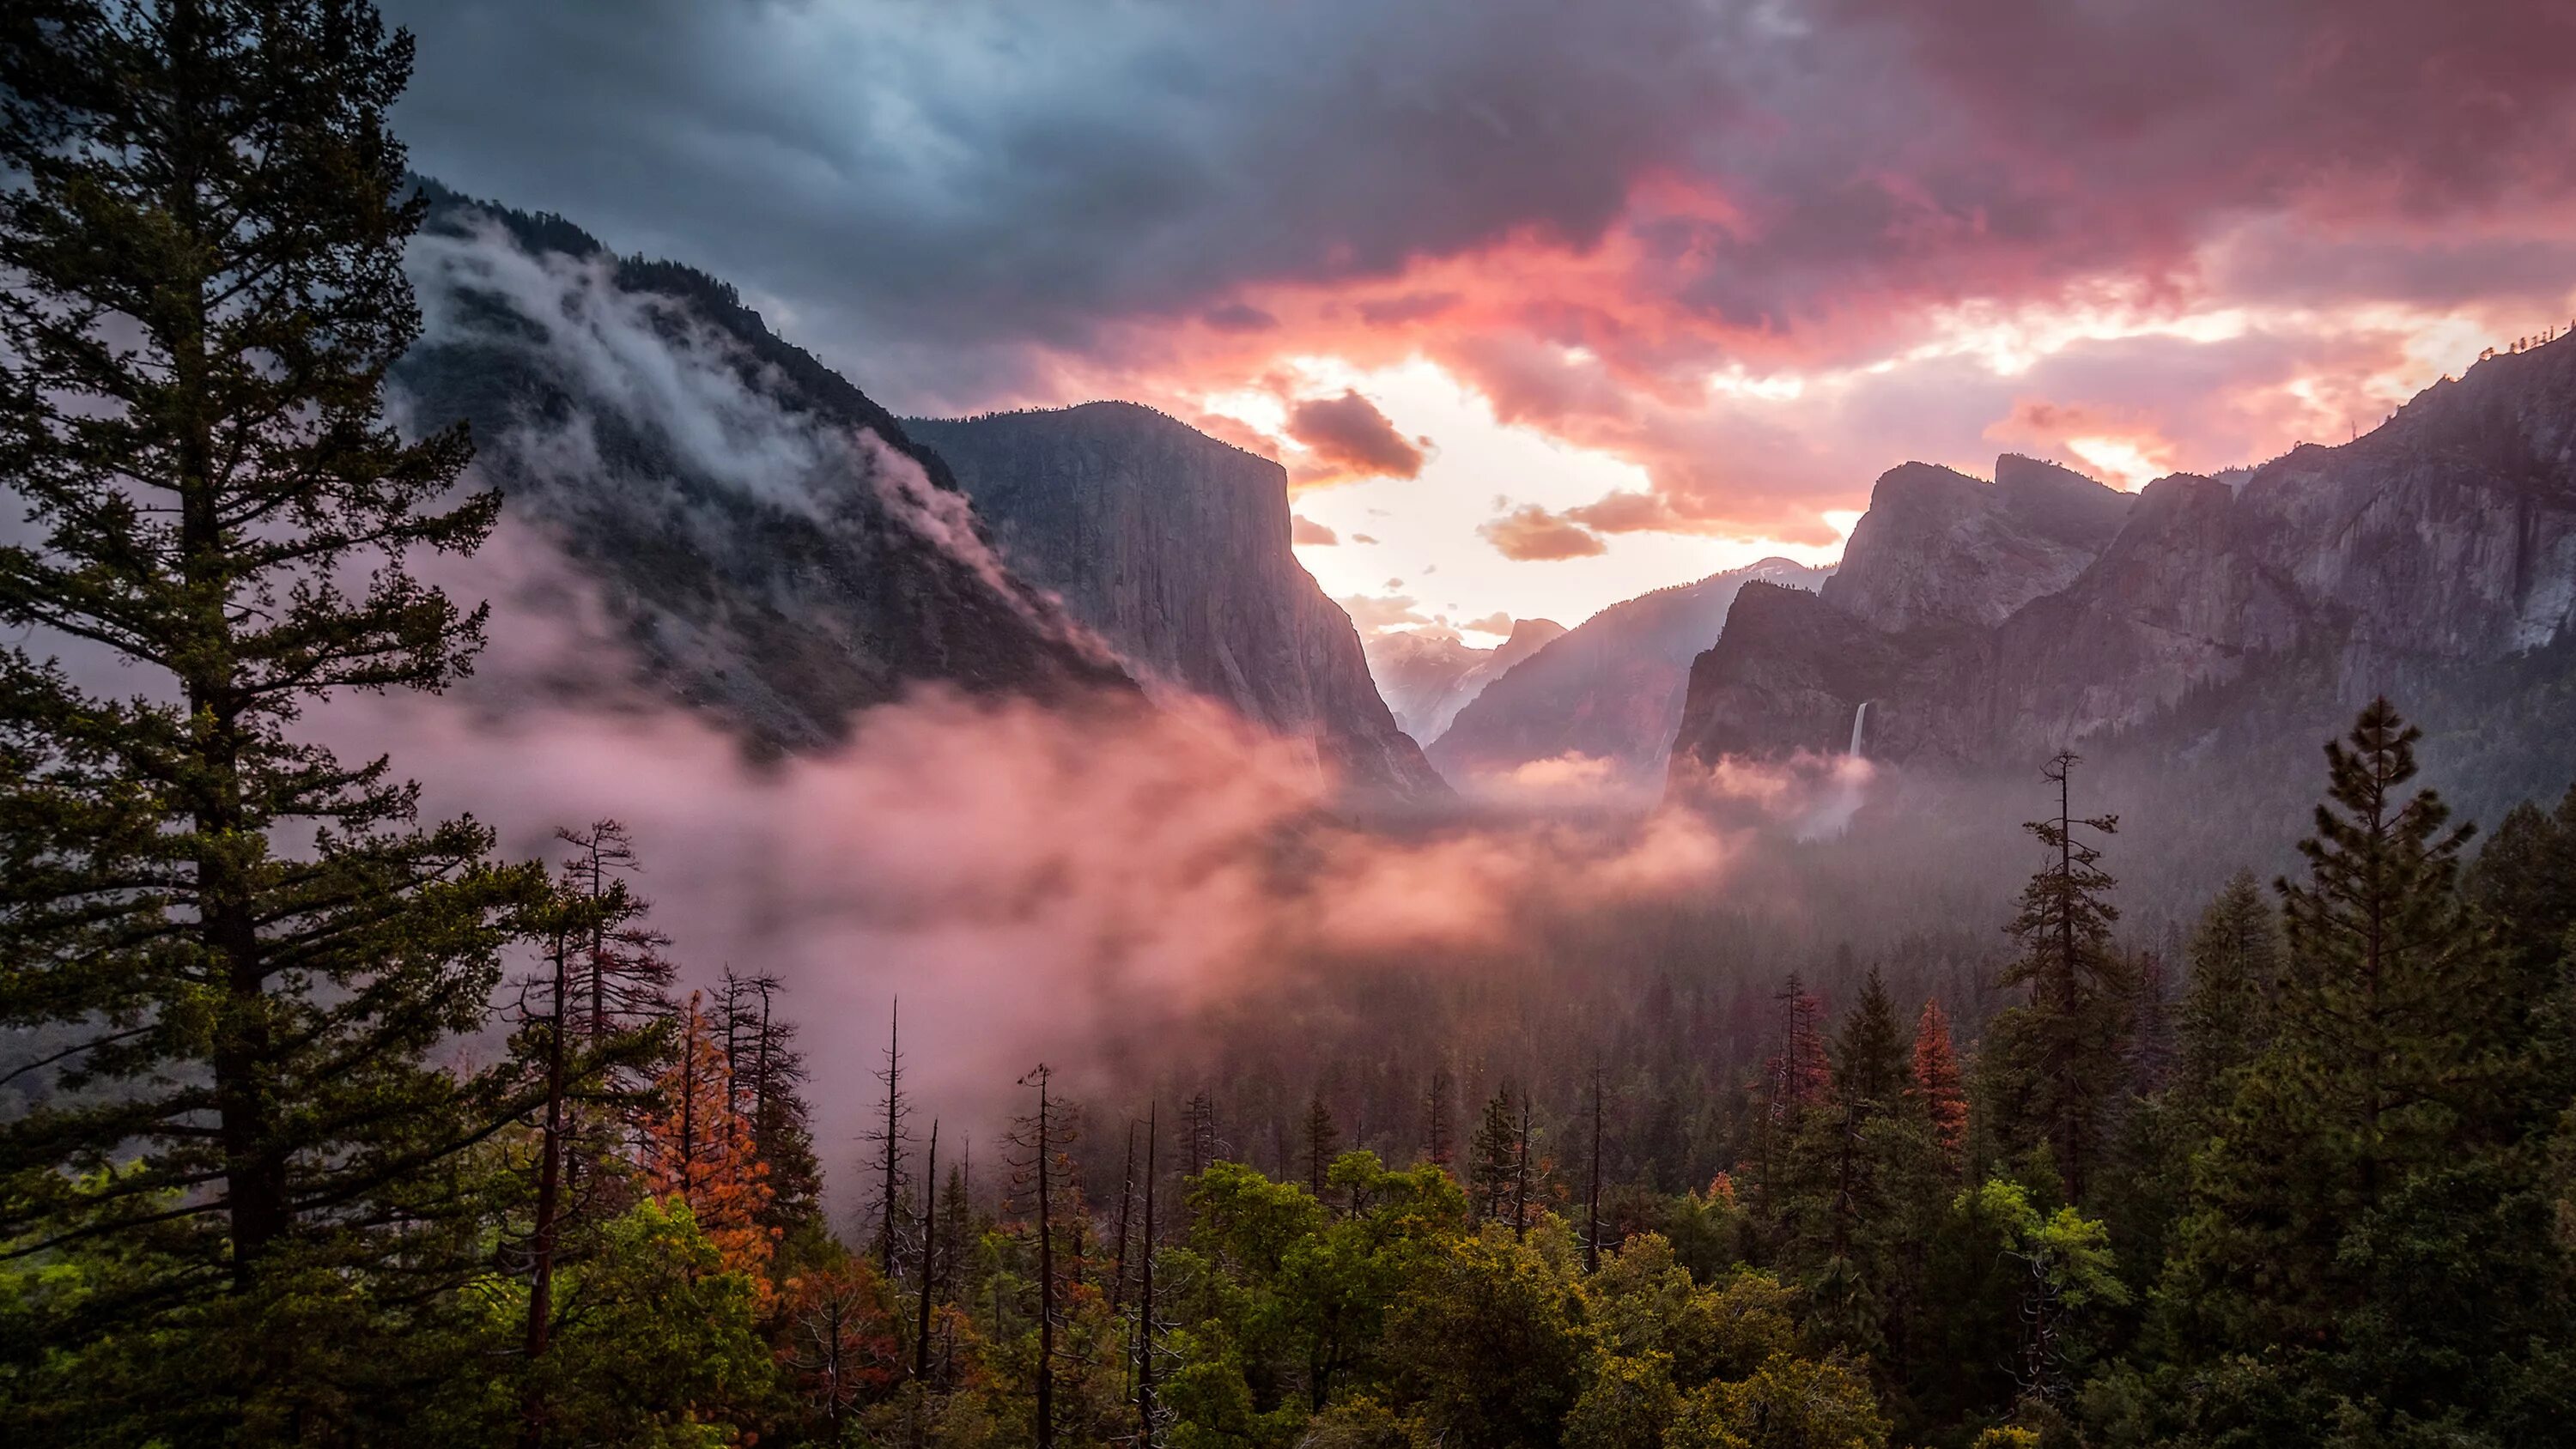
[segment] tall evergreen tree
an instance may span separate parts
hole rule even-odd
[[[1843,1019],[1831,1051],[1832,1094],[1837,1102],[1858,1107],[1865,1113],[1891,1109],[1898,1104],[1909,1081],[1908,1045],[1894,1006],[1875,965],[1867,973],[1860,996]]]
[[[1954,1162],[1966,1138],[1968,1107],[1962,1088],[1959,1068],[1948,1021],[1937,1002],[1927,1001],[1920,1015],[1909,1067],[1909,1079],[1905,1090],[1908,1100],[1930,1127],[1937,1144]]]
[[[0,1239],[18,1256],[106,1237],[140,1254],[142,1296],[160,1304],[281,1283],[299,1263],[329,1264],[335,1293],[397,1259],[415,1277],[428,1266],[426,1230],[453,1222],[449,1161],[527,1106],[429,1064],[435,1049],[484,1023],[498,978],[502,909],[542,888],[537,874],[487,866],[492,835],[470,819],[420,826],[415,792],[384,759],[348,764],[297,731],[302,706],[338,691],[438,689],[466,671],[485,620],[405,570],[417,552],[470,552],[493,526],[498,496],[454,492],[471,447],[461,429],[406,443],[384,418],[384,373],[419,331],[401,254],[423,211],[405,196],[403,151],[384,123],[411,70],[412,43],[356,0],[57,0],[0,20],[0,473],[27,526],[0,550],[0,831],[0,1025],[68,1036],[66,1085],[91,1089],[0,1127]],[[90,692],[46,654],[69,647],[114,658],[139,688],[126,698]],[[293,1393],[273,1359],[243,1391]]]
[[[1326,1177],[1339,1150],[1339,1133],[1330,1110],[1319,1093],[1310,1099],[1310,1105],[1304,1121],[1302,1150],[1306,1163],[1310,1191],[1319,1200],[1323,1199]]]
[[[1506,1080],[1487,1103],[1470,1145],[1470,1200],[1480,1221],[1498,1221],[1506,1214],[1517,1175],[1518,1158],[1513,1086]]]
[[[523,1342],[528,1369],[523,1435],[530,1442],[543,1442],[549,1434],[544,1361],[552,1340],[555,1281],[559,1265],[579,1256],[577,1239],[607,1221],[599,1200],[607,1183],[621,1180],[600,1154],[582,1155],[580,1117],[587,1109],[627,1105],[611,1096],[620,1073],[655,1061],[663,1045],[658,1021],[612,1032],[586,1031],[592,1016],[583,997],[581,965],[595,936],[632,931],[644,908],[617,880],[600,892],[574,868],[567,868],[555,889],[521,916],[524,927],[542,943],[542,971],[520,985],[512,1053],[542,1101],[537,1109],[533,1196],[524,1248],[529,1289]]]
[[[2278,912],[2249,871],[2239,871],[2204,911],[2188,943],[2189,976],[2179,1014],[2180,1051],[2174,1088],[2178,1100],[2195,1111],[2223,1102],[2227,1075],[2253,1062],[2268,1043],[2282,957]]]
[[[1218,1136],[1213,1103],[1207,1091],[1202,1087],[1194,1093],[1187,1107],[1187,1128],[1189,1140],[1188,1173],[1193,1178],[1220,1159],[1224,1147]]]
[[[2348,1441],[2439,1421],[2465,1436],[2520,1422],[2532,1433],[2552,1415],[2549,1383],[2576,1344],[2568,1310],[2571,1276],[2541,1167],[2540,1142],[2564,1101],[2550,1090],[2506,951],[2473,924],[2459,889],[2459,857],[2469,835],[2432,789],[2409,792],[2419,734],[2380,699],[2363,711],[2346,741],[2327,744],[2329,793],[2303,850],[2308,879],[2282,882],[2286,951],[2268,1048],[2234,1079],[2233,1102],[2194,1162],[2190,1206],[2157,1305],[2166,1350],[2184,1366],[2231,1354],[2263,1356],[2264,1372],[2195,1377],[2183,1413],[2203,1426],[2269,1420],[2337,1425]]]
[[[2018,913],[2008,929],[2020,950],[2000,977],[2000,985],[2024,988],[2026,999],[2003,1012],[1989,1030],[1980,1072],[1994,1137],[2004,1152],[2018,1154],[2044,1145],[2071,1198],[2081,1201],[2115,1108],[2124,1094],[2129,995],[2128,969],[2110,942],[2118,911],[2107,898],[2116,881],[2100,867],[2101,848],[2090,839],[2116,833],[2117,816],[2073,817],[2070,780],[2081,757],[2060,751],[2042,772],[2059,795],[2054,816],[2024,825],[2050,857],[2024,888]]]
[[[1444,1168],[1449,1166],[1454,1156],[1454,1130],[1452,1119],[1455,1092],[1454,1079],[1444,1066],[1433,1071],[1427,1095],[1424,1160]]]

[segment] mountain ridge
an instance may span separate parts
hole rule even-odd
[[[680,263],[619,256],[562,216],[516,211],[415,178],[430,212],[406,259],[423,307],[424,332],[388,379],[415,429],[468,422],[476,444],[475,472],[507,496],[506,520],[532,529],[599,590],[650,686],[726,720],[757,751],[822,749],[840,741],[855,713],[934,682],[975,694],[1061,699],[1096,690],[1134,693],[1125,673],[1050,600],[997,566],[946,463],[910,438],[893,415],[810,354],[774,334],[729,284]]]

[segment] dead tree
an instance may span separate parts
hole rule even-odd
[[[875,1074],[885,1089],[882,1114],[863,1140],[874,1145],[872,1170],[877,1179],[875,1207],[879,1225],[877,1249],[881,1276],[890,1284],[896,1280],[896,1263],[906,1174],[904,1167],[905,1149],[910,1139],[905,1124],[911,1110],[901,1086],[902,1061],[899,1043],[899,999],[890,1014],[889,1039],[884,1055],[885,1066]]]
[[[1426,1162],[1445,1168],[1449,1167],[1454,1155],[1452,1119],[1454,1082],[1446,1068],[1438,1068],[1432,1075],[1427,1101]]]
[[[1056,1331],[1060,1317],[1054,1241],[1054,1206],[1057,1184],[1069,1178],[1071,1134],[1059,1116],[1060,1105],[1051,1092],[1051,1070],[1041,1063],[1021,1079],[1020,1086],[1035,1086],[1039,1100],[1035,1114],[1019,1118],[1012,1142],[1017,1154],[1010,1159],[1024,1184],[1033,1185],[1038,1215],[1039,1343],[1035,1379],[1034,1429],[1036,1449],[1051,1449],[1055,1442],[1054,1388]]]
[[[1144,1449],[1151,1449],[1156,1428],[1157,1410],[1153,1377],[1155,1319],[1154,1270],[1156,1183],[1158,1172],[1158,1104],[1149,1110],[1144,1201],[1139,1313],[1135,1333],[1137,1361],[1136,1377],[1140,1443]]]
[[[1604,1113],[1602,1071],[1597,1065],[1592,1072],[1592,1129],[1590,1151],[1587,1215],[1588,1222],[1585,1246],[1585,1267],[1587,1273],[1597,1272],[1599,1264],[1599,1249],[1603,1226],[1601,1216],[1603,1121]]]
[[[929,1373],[932,1311],[938,1246],[936,1213],[938,1121],[934,1119],[930,1132],[924,1181],[924,1204],[921,1217],[922,1257],[916,1338],[915,1379],[926,1381]]]

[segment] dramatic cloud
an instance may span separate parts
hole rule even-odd
[[[2046,449],[2127,481],[2165,465],[2207,469],[2353,429],[2489,345],[2569,319],[2576,293],[2576,9],[2524,0],[2167,0],[1975,0],[1935,7],[1885,0],[1447,0],[1101,7],[990,0],[927,11],[896,0],[833,6],[405,1],[395,13],[422,33],[419,78],[397,119],[420,167],[469,189],[575,216],[623,249],[677,254],[742,284],[751,303],[900,407],[927,412],[1137,396],[1288,461],[1302,482],[1419,472],[1420,448],[1359,397],[1315,400],[1290,374],[1318,357],[1357,372],[1427,361],[1491,399],[1495,418],[1636,464],[1644,482],[1567,518],[1597,534],[1672,533],[1826,546],[1875,473],[1909,456],[1973,466],[1998,444]]]
[[[1300,401],[1288,414],[1287,434],[1311,452],[1314,462],[1299,471],[1298,482],[1317,483],[1372,476],[1410,478],[1419,475],[1425,458],[1422,442],[1404,437],[1375,404],[1351,390],[1337,397]]]
[[[1334,546],[1340,543],[1338,535],[1330,528],[1312,521],[1301,515],[1291,514],[1291,546]]]
[[[1557,560],[1598,555],[1606,550],[1601,538],[1577,524],[1534,504],[1521,506],[1479,527],[1478,533],[1506,557],[1518,561]]]

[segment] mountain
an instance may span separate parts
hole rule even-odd
[[[1868,510],[1854,528],[1839,569],[1819,593],[1854,617],[1891,631],[1938,625],[1993,626],[2035,598],[2064,589],[2111,543],[2135,498],[2056,465],[2008,453],[1998,460],[1991,484],[1943,467],[1915,462],[1890,470],[1876,482]]]
[[[1433,763],[1455,783],[1504,776],[1525,765],[1573,756],[1609,762],[1611,775],[1631,784],[1659,780],[1681,710],[1691,660],[1718,638],[1738,591],[1756,583],[1810,589],[1828,580],[1830,572],[1771,557],[1691,584],[1656,591],[1612,606],[1553,641],[1494,681],[1464,708],[1428,752]]]
[[[1493,681],[1567,631],[1551,619],[1515,620],[1504,644],[1487,650],[1467,646],[1453,632],[1392,631],[1367,642],[1365,650],[1372,675],[1400,727],[1417,742],[1435,742],[1459,713]]]
[[[1373,683],[1352,621],[1320,589],[1291,552],[1286,474],[1279,464],[1213,439],[1147,407],[1102,401],[1069,408],[905,424],[910,435],[945,458],[991,528],[1003,558],[1014,571],[1059,595],[1073,616],[1103,636],[1148,687],[1179,688],[1214,698],[1280,734],[1313,741],[1318,754],[1363,791],[1398,800],[1442,799],[1448,789],[1396,723]]]
[[[1724,756],[1840,751],[1866,701],[1865,755],[1954,773],[2028,768],[2055,748],[2078,747],[2100,767],[2132,773],[2145,794],[2174,762],[2192,762],[2191,793],[2148,806],[2254,818],[2267,830],[2316,784],[2315,742],[2383,691],[2428,728],[2426,757],[2487,814],[2529,793],[2557,794],[2576,771],[2576,477],[2576,344],[2564,341],[2488,360],[2421,393],[2375,431],[2338,447],[2307,445],[2241,476],[2168,476],[2116,506],[2052,479],[2048,517],[2003,499],[2007,474],[2030,479],[2029,465],[2007,461],[1989,495],[1938,482],[1946,503],[1926,521],[1910,482],[1882,480],[1871,510],[1897,502],[1887,525],[1861,520],[1845,570],[1817,596],[1746,588],[1716,645],[1694,663],[1672,768],[1677,783]],[[2020,509],[2008,529],[1994,515]]]
[[[506,494],[505,523],[540,538],[597,586],[655,686],[724,717],[762,749],[812,749],[840,738],[851,714],[922,682],[1051,698],[1094,688],[1133,689],[1115,663],[1056,604],[997,564],[947,466],[858,388],[771,331],[726,283],[676,263],[619,257],[563,218],[508,210],[420,181],[432,212],[406,259],[423,307],[424,334],[392,373],[392,391],[410,426],[423,431],[464,421],[476,441],[475,475]]]

